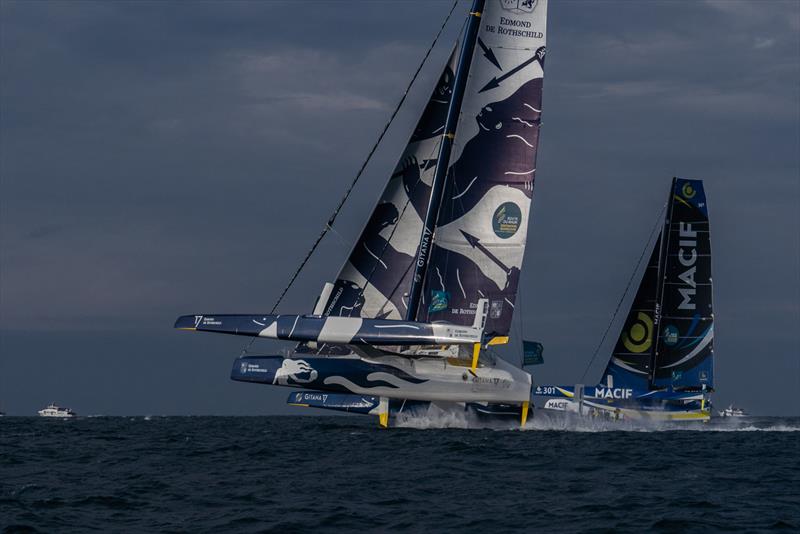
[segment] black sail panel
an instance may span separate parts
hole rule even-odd
[[[670,207],[665,225],[666,238],[663,265],[663,285],[661,289],[661,315],[656,346],[654,386],[681,389],[713,388],[713,324],[711,254],[708,212],[702,181],[675,178],[670,197]]]
[[[635,389],[647,389],[650,381],[652,360],[655,347],[657,323],[658,319],[657,302],[661,237],[658,237],[644,272],[637,292],[633,300],[625,322],[603,376],[603,380],[615,387],[627,387]]]

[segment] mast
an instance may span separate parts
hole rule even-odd
[[[660,338],[659,333],[663,308],[664,287],[666,279],[666,264],[670,238],[670,224],[672,219],[674,206],[673,199],[677,178],[673,177],[668,198],[668,205],[660,242],[657,285],[656,292],[654,327],[653,337],[654,337],[649,379],[650,383],[650,389],[654,389],[656,374],[656,369],[658,358],[659,340]]]
[[[436,169],[432,184],[432,189],[424,219],[408,297],[406,320],[415,320],[423,287],[424,278],[429,264],[432,239],[442,200],[456,128],[458,121],[480,23],[480,19],[486,0],[474,0],[470,13],[454,82],[452,95],[441,140]]]

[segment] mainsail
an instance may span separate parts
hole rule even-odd
[[[338,316],[400,319],[406,315],[406,295],[410,283],[411,267],[417,252],[424,213],[428,204],[439,145],[452,92],[456,55],[454,50],[392,175],[360,236],[339,273],[322,310],[323,315]]]
[[[476,52],[472,58],[444,192],[439,211],[428,268],[416,319],[427,322],[441,321],[464,325],[472,324],[478,299],[489,298],[490,312],[485,331],[489,337],[508,335],[513,314],[526,240],[536,163],[541,111],[547,4],[545,0],[487,1],[480,18]]]
[[[672,186],[668,213],[663,232],[663,284],[660,289],[661,314],[655,348],[653,386],[678,389],[713,388],[713,326],[711,254],[708,212],[702,181],[675,178]]]
[[[713,389],[713,321],[709,224],[707,206],[702,181],[673,178],[664,226],[656,243],[603,378],[610,387],[621,386],[644,390],[651,389],[666,389],[686,390]]]

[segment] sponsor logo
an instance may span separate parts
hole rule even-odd
[[[545,404],[544,408],[547,409],[563,411],[567,411],[571,401],[556,399],[549,399]]]
[[[688,182],[683,185],[681,192],[684,198],[689,199],[693,198],[696,194],[696,192],[692,186],[691,183]]]
[[[708,375],[707,371],[700,371],[699,376],[699,378],[701,382],[705,382],[708,381]]]
[[[503,306],[503,300],[492,300],[490,304],[490,308],[489,315],[490,318],[495,319],[499,318],[502,314]]]
[[[691,223],[679,222],[679,243],[678,258],[680,265],[686,268],[678,277],[685,287],[677,287],[682,300],[677,307],[681,310],[696,310],[696,305],[692,298],[696,295],[696,283],[694,277],[696,272],[697,250],[697,232],[693,231]]]
[[[664,328],[663,335],[663,342],[669,346],[673,346],[677,344],[679,340],[679,333],[678,328],[673,325],[668,325]]]
[[[622,336],[623,345],[629,351],[633,353],[641,353],[646,351],[652,346],[653,328],[653,321],[651,317],[643,312],[638,312],[636,320]]]
[[[484,385],[491,386],[502,389],[508,389],[511,385],[511,381],[497,377],[486,377],[474,376],[472,379],[473,384],[477,386],[482,386]]]
[[[270,369],[263,369],[257,364],[250,363],[246,362],[242,362],[240,365],[240,374],[255,373],[268,373]]]
[[[429,307],[429,312],[433,313],[447,309],[449,301],[449,293],[445,291],[433,290],[431,293],[431,301]]]
[[[283,360],[281,367],[275,371],[275,375],[273,380],[273,384],[288,385],[290,380],[296,383],[308,383],[316,380],[319,373],[304,360],[287,358]]]
[[[297,394],[298,400],[313,401],[326,402],[329,394],[313,393],[303,393],[301,394]]]
[[[595,387],[595,398],[612,399],[627,399],[631,398],[632,394],[632,389],[614,388]]]
[[[532,12],[536,7],[538,3],[538,0],[501,0],[501,7],[505,10],[519,14]]]
[[[425,227],[420,245],[419,253],[417,259],[417,267],[423,267],[425,263],[428,252],[430,242],[431,232],[427,227]]]
[[[672,381],[680,380],[681,379],[683,375],[682,371],[679,371],[677,370],[672,372],[671,377]]]
[[[492,222],[492,227],[495,234],[502,239],[508,239],[517,233],[521,224],[522,216],[519,206],[512,202],[506,202],[499,206],[494,212]]]

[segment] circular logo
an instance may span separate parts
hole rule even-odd
[[[692,186],[691,183],[688,182],[684,184],[682,188],[682,192],[683,196],[687,199],[691,199],[695,196],[696,192]]]
[[[669,346],[673,346],[677,344],[679,340],[679,333],[678,328],[673,325],[668,325],[664,328],[663,335],[663,340],[664,344]]]
[[[506,202],[499,206],[494,213],[492,221],[493,232],[502,239],[506,239],[511,237],[518,231],[522,221],[522,216],[520,207],[512,202]]]
[[[638,312],[636,319],[630,327],[628,331],[622,334],[622,340],[626,349],[633,353],[640,353],[644,352],[650,348],[652,344],[653,321],[650,316],[642,312]]]

